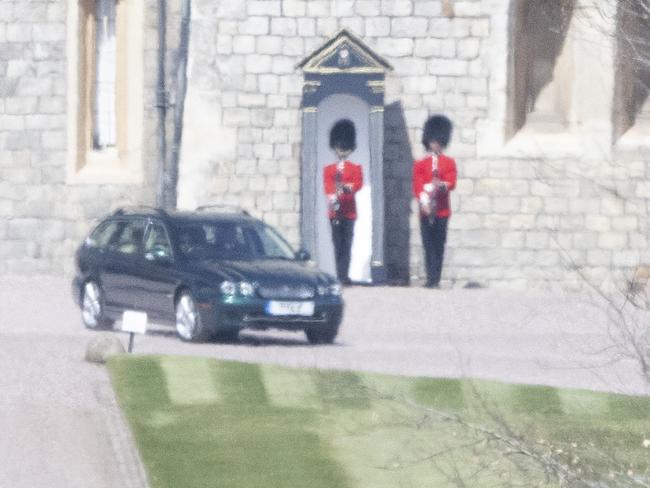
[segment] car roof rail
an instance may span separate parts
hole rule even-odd
[[[156,215],[167,216],[167,212],[160,208],[150,206],[140,205],[138,206],[132,206],[122,207],[115,210],[113,214],[114,216],[127,215],[141,214],[150,215],[154,214]]]
[[[202,205],[197,207],[195,211],[200,212],[211,211],[221,213],[238,213],[246,216],[250,216],[249,212],[236,205],[229,205],[213,204],[208,205]]]

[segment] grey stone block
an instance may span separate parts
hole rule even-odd
[[[308,18],[302,18],[298,20],[298,35],[301,37],[312,37],[316,35],[316,19]]]
[[[413,11],[413,0],[381,0],[381,14],[393,17],[404,16],[408,16],[412,15]]]
[[[451,20],[444,18],[434,18],[430,20],[429,27],[429,36],[436,38],[447,39],[451,33]]]
[[[609,249],[619,251],[625,249],[627,242],[627,234],[625,233],[604,232],[600,234],[598,240],[598,244],[599,248]]]
[[[414,14],[417,16],[421,16],[429,18],[435,17],[439,17],[442,12],[442,3],[438,0],[435,1],[431,0],[418,0],[414,2]]]
[[[289,37],[295,37],[297,34],[297,21],[293,18],[289,18],[280,17],[276,18],[272,18],[270,21],[270,26],[271,34],[276,36]]]
[[[259,54],[263,54],[276,55],[281,54],[282,50],[283,42],[283,37],[279,35],[272,35],[268,36],[264,36],[263,38],[258,38],[257,46],[257,50]]]
[[[38,105],[38,98],[34,96],[14,97],[12,96],[5,99],[6,114],[30,114],[35,113]]]
[[[344,17],[339,19],[339,27],[348,29],[354,33],[359,36],[365,36],[365,30],[364,19],[357,17]]]
[[[333,35],[337,31],[338,27],[337,19],[330,17],[325,18],[317,18],[317,34],[321,36],[325,36],[329,37]]]
[[[282,15],[288,17],[305,17],[307,10],[307,1],[303,0],[283,0],[282,5]]]
[[[259,35],[265,35],[269,34],[270,30],[270,25],[269,18],[261,16],[255,16],[253,17],[249,17],[242,22],[238,23],[238,31],[240,34]],[[224,3],[240,3],[238,2],[221,2]]]
[[[251,35],[237,35],[232,38],[232,52],[236,54],[251,54],[255,52],[256,38]]]
[[[4,113],[0,113],[0,131],[21,131],[25,129],[25,115],[13,115]],[[4,163],[0,160],[0,164]]]
[[[377,51],[386,56],[396,57],[409,56],[413,53],[413,49],[414,43],[413,39],[407,38],[401,38],[397,39],[391,38],[379,38],[377,41]]]
[[[66,139],[64,131],[46,131],[41,134],[42,140],[41,147],[46,150],[65,150],[66,146]]]
[[[396,17],[391,20],[391,29],[390,33],[392,37],[418,38],[425,37],[428,32],[428,19],[423,17]]]
[[[27,43],[33,40],[33,28],[32,24],[26,23],[12,23],[7,26],[6,33],[6,37],[7,41],[14,43]]]
[[[65,41],[66,27],[64,23],[35,23],[34,25],[32,37],[35,42],[61,42]]]
[[[258,74],[270,72],[273,60],[273,57],[268,55],[251,54],[246,56],[245,64],[245,68],[248,73],[258,73]]]
[[[455,1],[454,4],[454,12],[457,17],[475,17],[479,16],[483,14],[482,7],[482,2],[478,1]]]
[[[246,5],[247,13],[250,16],[280,16],[282,13],[281,8],[282,2],[279,0],[252,0],[254,1],[240,2]]]
[[[370,18],[365,18],[364,20],[365,26],[364,24],[365,35],[371,37],[389,36],[391,26],[390,22],[390,18],[386,17],[372,17]]]
[[[327,0],[309,0],[307,3],[307,15],[311,17],[318,18],[324,18],[330,16],[330,11],[331,1]]]

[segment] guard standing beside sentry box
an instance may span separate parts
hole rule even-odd
[[[413,169],[413,193],[419,204],[420,214],[420,227],[425,260],[427,279],[425,286],[429,288],[438,288],[440,283],[447,232],[448,221],[451,215],[450,192],[456,187],[457,172],[455,160],[442,153],[450,141],[453,126],[450,120],[442,115],[435,115],[428,118],[425,122],[422,139],[422,143],[429,154],[425,158],[415,161]]]
[[[349,270],[354,232],[354,227],[357,216],[355,193],[361,189],[363,184],[362,167],[346,159],[356,148],[356,131],[353,122],[347,119],[343,119],[336,122],[330,131],[330,147],[335,153],[337,157],[337,162],[325,166],[323,175],[325,193],[328,200],[328,215],[330,220],[336,265],[337,277],[342,284],[350,285]]]

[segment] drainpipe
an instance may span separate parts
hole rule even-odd
[[[168,201],[170,208],[175,208],[177,203],[177,191],[179,168],[180,153],[182,145],[183,121],[184,104],[187,90],[187,69],[189,48],[190,34],[191,0],[183,0],[181,15],[180,43],[178,51],[178,57],[176,69],[176,102],[174,106],[174,123],[173,142],[169,167],[168,178],[169,190]]]
[[[158,70],[157,93],[156,105],[158,113],[158,127],[157,132],[158,152],[157,171],[156,206],[166,208],[167,198],[167,185],[166,156],[167,152],[166,143],[166,121],[167,101],[165,77],[166,33],[166,0],[158,0]]]

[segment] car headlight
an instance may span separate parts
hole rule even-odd
[[[237,289],[236,284],[230,281],[224,281],[220,286],[220,290],[222,294],[228,296],[232,296],[236,294]]]
[[[334,283],[329,286],[329,293],[334,296],[340,296],[342,293],[342,287],[340,283]]]
[[[329,287],[324,285],[318,285],[317,288],[317,294],[320,296],[325,296],[329,294]]]
[[[253,296],[255,292],[255,288],[253,284],[249,282],[245,281],[243,281],[239,283],[238,287],[240,295],[245,297],[249,297]]]

